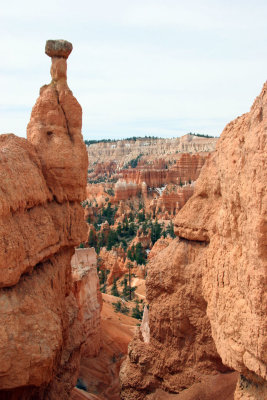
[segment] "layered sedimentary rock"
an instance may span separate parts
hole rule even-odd
[[[145,249],[150,248],[152,247],[151,236],[151,229],[148,229],[146,235],[143,231],[141,227],[137,230],[135,238],[131,241],[131,246],[136,245],[139,243],[141,243],[142,247]]]
[[[214,151],[217,140],[217,138],[211,138],[199,137],[188,134],[181,137],[173,139],[158,139],[146,138],[134,140],[125,140],[110,142],[93,144],[87,147],[89,162],[90,165],[96,162],[101,163],[104,159],[106,162],[115,160],[118,166],[122,168],[126,163],[134,159],[141,154],[150,160],[167,159],[175,157],[177,153],[189,153],[209,152]]]
[[[139,169],[135,168],[137,169],[127,169],[122,171],[123,177],[123,179],[127,182],[134,182],[137,184],[141,184],[143,181],[149,187],[161,187],[165,184],[171,182],[168,182],[168,170],[164,169],[155,169],[149,168],[143,169]]]
[[[87,392],[83,390],[76,388],[74,388],[71,394],[71,400],[104,400],[103,397],[98,396]]]
[[[213,373],[223,368],[221,363],[241,373],[234,399],[253,399],[262,400],[267,397],[266,384],[266,342],[267,338],[266,309],[266,259],[267,251],[266,234],[267,230],[266,165],[267,82],[249,112],[227,125],[217,145],[216,151],[207,161],[196,184],[195,193],[177,215],[175,232],[178,238],[149,263],[147,281],[147,298],[150,306],[149,311],[150,342],[145,344],[141,336],[136,336],[129,349],[129,356],[121,371],[122,399],[145,399],[158,388],[174,394],[202,379],[200,375]]]
[[[165,167],[160,169],[157,161],[150,165],[143,165],[140,163],[136,169],[126,169],[121,172],[124,180],[127,182],[133,182],[139,185],[141,185],[143,181],[149,187],[161,187],[164,185],[172,183],[176,184],[194,181],[197,179],[209,153],[199,154],[193,154],[185,153],[180,155],[175,165],[173,165],[168,168]]]
[[[133,197],[137,196],[137,194],[141,191],[141,187],[139,187],[136,183],[129,181],[131,182],[127,182],[124,180],[119,180],[115,185],[115,196],[114,200],[115,202],[119,202],[122,200],[127,200]]]
[[[9,135],[0,135],[0,230],[0,331],[0,399],[68,399],[70,390],[75,383],[79,366],[80,348],[85,338],[79,332],[80,323],[76,318],[79,312],[77,301],[72,291],[71,268],[70,262],[76,245],[86,238],[86,226],[83,220],[83,211],[79,204],[85,197],[87,165],[87,156],[81,133],[81,108],[66,84],[66,60],[73,46],[67,41],[48,41],[46,51],[52,58],[52,83],[41,88],[39,97],[33,109],[27,132],[28,140]]]
[[[82,356],[79,376],[79,380],[89,393],[83,392],[86,395],[90,394],[92,400],[95,399],[91,394],[92,393],[100,400],[120,400],[119,370],[120,366],[126,355],[129,341],[132,339],[136,324],[136,320],[127,315],[115,312],[111,304],[119,298],[107,294],[103,294],[103,306],[101,314],[101,349],[97,357]],[[74,399],[75,397],[70,397]]]
[[[186,182],[195,181],[198,177],[205,162],[207,157],[207,155],[203,155],[195,154],[192,155],[188,153],[185,153],[181,155],[181,156],[173,167],[170,172],[170,179],[174,179],[178,177],[179,177],[182,182]]]

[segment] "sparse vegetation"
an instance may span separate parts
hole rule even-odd
[[[142,320],[144,309],[144,307],[143,300],[136,299],[135,301],[136,305],[135,306],[132,310],[132,317],[137,319]]]
[[[207,135],[203,134],[189,132],[189,135],[197,136],[198,137],[211,138],[215,138],[215,136],[211,136],[206,134]]]
[[[137,157],[131,160],[127,163],[124,165],[124,169],[132,168],[136,168],[138,164],[139,161],[143,155],[144,154],[139,154]]]
[[[113,307],[115,311],[116,312],[120,312],[127,315],[129,314],[129,308],[125,305],[127,304],[122,304],[124,303],[120,300],[119,300],[116,302],[112,303]]]

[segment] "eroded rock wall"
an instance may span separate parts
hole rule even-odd
[[[132,182],[127,182],[123,180],[120,179],[115,185],[114,189],[115,193],[114,202],[118,202],[130,199],[132,197],[136,197],[141,191],[141,186],[139,187],[136,183]]]
[[[81,351],[81,356],[92,357],[96,356],[100,352],[101,338],[101,328],[100,324],[101,320],[100,316],[102,304],[102,296],[100,290],[99,280],[97,270],[97,255],[94,248],[76,248],[71,261],[72,273],[72,292],[73,292],[77,302],[79,310],[77,318],[80,322],[82,327],[79,332],[83,340]]]
[[[122,399],[146,399],[147,395],[160,388],[167,392],[176,393],[196,382],[201,381],[202,376],[214,371],[225,371],[212,339],[210,325],[206,312],[206,303],[203,297],[201,289],[202,274],[195,262],[196,257],[205,251],[205,244],[197,243],[192,247],[185,241],[174,239],[167,247],[150,260],[147,266],[148,273],[146,280],[146,298],[149,304],[149,316],[150,342],[146,343],[141,334],[136,336],[129,346],[128,358],[122,367],[120,375],[122,383]]]
[[[184,153],[179,156],[179,158],[176,163],[167,169],[165,164],[162,168],[157,159],[150,165],[144,165],[140,163],[137,168],[131,169],[125,169],[121,171],[124,180],[140,185],[144,182],[150,188],[162,187],[164,185],[172,183],[176,184],[194,181],[197,179],[204,164],[209,154],[209,153],[194,154]]]
[[[101,163],[105,160],[105,162],[111,162],[115,160],[117,164],[121,169],[128,162],[136,158],[141,154],[147,159],[151,161],[156,161],[163,158],[164,160],[173,158],[177,153],[191,153],[210,152],[214,151],[218,138],[211,138],[199,137],[188,134],[181,137],[170,139],[158,139],[146,138],[134,140],[123,140],[111,142],[91,144],[91,145],[87,147],[89,162],[91,166],[94,162]]]
[[[87,231],[80,202],[85,198],[87,163],[87,156],[81,133],[82,114],[80,106],[67,86],[66,77],[66,60],[72,48],[71,43],[64,41],[47,41],[46,52],[52,59],[51,73],[53,82],[41,88],[39,97],[33,109],[27,132],[28,140],[18,138],[13,135],[0,135],[0,142],[0,277],[0,399],[68,399],[70,390],[75,384],[79,366],[81,344],[86,340],[79,332],[80,324],[78,318],[79,308],[72,289],[71,268],[71,258],[74,252],[74,247],[86,238]]]
[[[267,323],[266,318],[267,300],[266,296],[267,248],[266,244],[267,220],[267,208],[266,185],[267,180],[266,163],[267,86],[267,85],[265,84],[260,95],[255,101],[250,111],[227,125],[218,143],[216,152],[208,161],[196,186],[195,193],[176,218],[176,234],[188,240],[196,240],[208,243],[203,270],[203,293],[208,305],[207,314],[211,322],[212,334],[218,351],[224,363],[238,371],[249,381],[260,385],[267,377]]]
[[[121,370],[122,399],[145,399],[159,388],[167,392],[176,393],[202,379],[201,375],[213,374],[227,367],[234,369],[242,375],[236,390],[235,399],[253,399],[262,400],[266,398],[266,341],[267,335],[266,312],[266,234],[267,230],[266,167],[267,82],[249,112],[227,125],[218,142],[215,153],[207,160],[195,187],[195,192],[178,214],[175,221],[175,232],[178,237],[149,263],[147,281],[147,296],[149,308],[150,343],[144,343],[142,336],[136,336],[129,348],[129,355]]]

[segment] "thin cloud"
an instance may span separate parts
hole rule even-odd
[[[267,55],[265,51],[267,32],[266,24],[267,4],[262,1],[207,1],[151,0],[76,1],[47,1],[42,3],[28,0],[24,2],[10,1],[0,10],[0,42],[2,56],[0,70],[0,131],[11,131],[24,137],[32,106],[38,97],[39,87],[50,81],[50,60],[44,53],[45,40],[51,38],[64,38],[73,42],[74,49],[68,63],[68,76],[69,86],[83,107],[83,133],[86,138],[107,137],[117,137],[152,134],[163,136],[181,135],[190,131],[219,135],[227,122],[248,110],[266,79]]]

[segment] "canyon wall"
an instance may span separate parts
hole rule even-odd
[[[146,138],[134,140],[123,140],[111,142],[91,144],[90,146],[87,146],[89,165],[92,165],[94,162],[101,163],[105,160],[105,162],[114,161],[122,168],[124,164],[134,159],[141,154],[152,160],[156,160],[160,158],[172,158],[177,152],[182,153],[189,153],[210,152],[214,151],[218,138],[212,138],[200,137],[188,134],[181,137],[170,139],[160,139]]]
[[[148,263],[147,288],[147,299],[149,303],[150,342],[146,344],[140,332],[130,345],[128,357],[121,370],[122,399],[145,399],[158,390],[163,391],[162,397],[154,397],[164,399],[167,393],[178,393],[196,382],[200,382],[206,375],[221,372],[228,367],[239,372],[240,376],[234,399],[264,400],[267,396],[266,375],[267,358],[266,290],[266,259],[267,251],[266,234],[267,230],[266,165],[267,82],[261,93],[255,101],[250,111],[227,125],[218,142],[216,150],[207,160],[196,183],[194,194],[178,214],[175,221],[175,232],[178,237]]]
[[[148,187],[161,187],[164,185],[172,183],[176,184],[194,181],[197,179],[209,153],[203,154],[193,154],[185,153],[180,155],[175,165],[169,167],[168,169],[166,168],[158,169],[158,163],[156,162],[151,165],[141,165],[136,168],[132,169],[125,169],[121,171],[123,178],[126,182],[132,182],[140,185],[144,181]]]
[[[46,45],[46,53],[52,58],[51,83],[42,87],[38,98],[32,112],[27,131],[27,140],[18,138],[11,134],[0,136],[0,304],[0,398],[4,399],[68,399],[70,391],[76,382],[80,358],[80,348],[86,340],[80,321],[77,317],[79,313],[79,305],[72,289],[71,268],[71,258],[74,252],[74,247],[86,238],[87,230],[80,202],[85,198],[87,167],[87,154],[81,133],[82,115],[81,107],[69,89],[66,80],[66,61],[72,49],[71,43],[64,41],[48,41]]]
[[[267,307],[266,288],[266,263],[267,249],[266,234],[267,230],[266,165],[267,84],[265,83],[261,94],[255,101],[250,111],[227,125],[218,144],[216,153],[208,162],[196,186],[195,194],[181,211],[176,220],[176,234],[190,241],[201,241],[208,244],[203,267],[203,294],[207,302],[207,314],[211,323],[213,337],[218,351],[224,363],[240,372],[248,384],[243,387],[257,385],[260,392],[253,397],[259,399],[264,398],[260,391],[266,382],[267,360],[267,336],[266,311]]]

